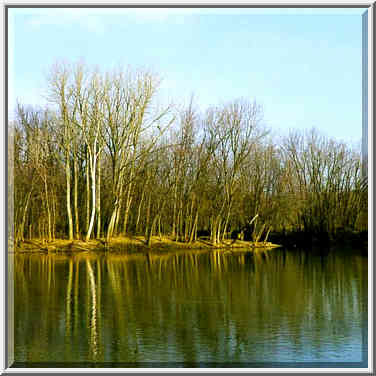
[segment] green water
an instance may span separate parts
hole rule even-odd
[[[335,251],[320,253],[276,249],[255,254],[245,251],[179,251],[175,253],[123,254],[111,255],[97,254],[68,256],[64,255],[23,254],[14,256],[14,304],[15,308],[14,325],[15,357],[16,365],[23,367],[29,366],[168,367],[269,367],[286,366],[367,367],[364,350],[367,350],[367,257],[354,253]]]

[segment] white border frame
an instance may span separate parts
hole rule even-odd
[[[368,229],[368,336],[368,368],[10,368],[6,366],[8,362],[5,358],[6,338],[5,333],[7,329],[5,310],[7,306],[6,297],[6,283],[1,287],[0,298],[4,306],[0,314],[1,318],[0,331],[4,337],[0,349],[1,373],[5,372],[10,374],[15,373],[115,373],[187,373],[276,373],[336,373],[340,374],[353,373],[373,373],[373,288],[373,247],[373,106],[373,41],[373,26],[374,2],[365,0],[349,1],[333,0],[329,2],[324,0],[312,1],[294,1],[286,2],[282,0],[268,0],[253,2],[246,0],[238,0],[234,3],[211,0],[202,1],[198,0],[192,0],[181,2],[170,0],[161,2],[154,0],[133,2],[129,1],[113,0],[107,4],[102,1],[93,1],[81,0],[79,4],[73,0],[61,2],[41,1],[37,3],[15,0],[8,0],[4,5],[46,6],[50,5],[55,6],[64,5],[81,6],[107,6],[114,5],[129,6],[136,5],[142,7],[162,5],[181,6],[229,5],[230,7],[243,6],[275,7],[282,6],[286,7],[303,6],[317,8],[321,6],[329,7],[354,6],[361,6],[370,7],[364,10],[368,12],[368,162]],[[5,59],[9,51],[5,51],[5,7],[3,6],[2,50],[5,55],[1,61],[3,86],[1,94],[1,110],[5,118],[5,100],[7,96],[6,90]],[[5,185],[1,185],[0,207],[4,208],[1,215],[0,238],[5,242],[6,237],[5,226],[7,219],[5,211],[7,201]],[[6,157],[6,125],[4,118],[3,149],[0,166],[2,176],[6,178],[6,165],[8,161]],[[2,256],[3,270],[6,270],[6,252],[5,248]],[[7,276],[4,272],[4,282]]]

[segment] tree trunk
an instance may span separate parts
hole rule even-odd
[[[42,237],[41,224],[41,220],[38,220],[38,231],[39,239],[43,238]],[[29,230],[29,239],[31,239],[30,232]]]
[[[147,211],[146,216],[146,220],[145,235],[147,236],[148,234],[150,222],[150,211],[151,199],[151,195],[149,194],[148,198]]]
[[[189,207],[188,202],[186,206],[186,211],[184,225],[184,242],[187,242],[188,240],[188,236],[191,224],[191,219],[189,213]]]
[[[86,223],[85,230],[87,234],[89,228],[90,208],[90,184],[89,165],[89,154],[87,149],[86,151],[86,160],[85,165],[86,185]]]
[[[131,207],[132,198],[130,195],[132,183],[130,183],[128,188],[125,206],[124,220],[123,225],[123,234],[125,235],[127,231],[127,224],[129,215],[130,205]]]
[[[91,233],[93,229],[94,223],[95,214],[96,206],[96,162],[97,156],[95,155],[96,151],[95,146],[94,147],[93,155],[91,157],[91,161],[90,165],[91,171],[91,180],[92,200],[92,206],[91,215],[88,232],[87,233],[85,239],[86,242],[90,239]]]
[[[152,243],[152,239],[153,233],[156,225],[157,219],[158,221],[159,214],[158,214],[154,217],[149,233],[148,232],[147,242],[147,246],[150,247]]]
[[[258,243],[259,239],[260,239],[265,228],[265,224],[263,224],[260,230],[257,234],[255,238],[254,237],[254,242],[257,243]]]
[[[148,184],[149,178],[149,174],[147,173],[145,181],[142,185],[143,185],[142,190],[141,197],[138,208],[136,223],[136,234],[138,234],[139,230],[139,224],[141,211],[142,205],[145,195],[145,191]]]
[[[193,243],[191,242],[195,241],[196,236],[195,236],[197,228],[198,216],[198,209],[196,212],[194,223],[191,230],[189,241],[189,243]]]
[[[70,149],[69,146],[66,155],[66,167],[65,171],[66,177],[66,203],[68,220],[69,234],[69,240],[73,240],[73,223],[71,207],[71,187],[70,166],[70,159],[69,161],[70,155]]]
[[[264,239],[264,243],[266,243],[270,232],[272,227],[270,226],[268,229],[267,233]]]
[[[114,207],[111,214],[110,221],[108,226],[106,238],[108,242],[110,239],[113,235],[115,222],[118,210],[119,202],[117,197],[115,200]]]
[[[57,202],[55,193],[53,193],[52,196],[52,239],[55,240],[56,236],[56,232],[55,234],[56,228],[56,202]]]
[[[135,227],[136,233],[137,235],[139,231],[139,223],[141,211],[142,204],[144,197],[145,191],[145,187],[146,185],[143,186],[141,197],[140,200],[138,207],[136,223]]]
[[[216,245],[217,243],[217,235],[218,221],[218,217],[214,218],[212,218],[211,225],[211,241],[213,245]]]
[[[115,235],[115,237],[118,233],[118,226],[120,215],[121,210],[122,208],[123,200],[120,196],[119,203],[119,204],[117,208],[115,218],[113,230],[113,235]]]
[[[96,202],[97,208],[97,231],[96,238],[99,239],[101,235],[101,204],[100,199],[101,177],[100,160],[98,160],[97,169],[97,198]]]
[[[158,232],[160,241],[162,241],[161,226],[161,215],[159,215],[158,222]]]
[[[230,215],[231,209],[231,207],[229,207],[228,210],[226,217],[226,218],[223,230],[221,239],[224,240],[226,237],[227,229]]]
[[[111,215],[110,220],[107,231],[107,235],[106,236],[107,242],[109,241],[112,236],[113,232],[114,222],[115,224],[115,218],[117,210],[116,204],[115,202],[115,206],[113,210]]]
[[[73,160],[74,166],[74,203],[75,223],[75,236],[78,240],[80,236],[79,231],[79,224],[78,205],[78,164],[76,156],[74,156],[74,162]]]
[[[123,225],[123,233],[125,236],[127,229],[127,225],[130,207],[132,199],[131,192],[133,184],[132,180],[133,178],[133,166],[130,173],[130,179],[127,189],[126,197],[125,202],[125,209]]]
[[[124,185],[123,180],[123,174],[121,174],[120,179],[119,177],[120,181],[117,196],[119,199],[118,206],[117,206],[115,218],[113,230],[113,234],[117,235],[118,234],[118,230],[117,230],[120,217],[120,214],[123,202],[123,189]]]
[[[30,200],[32,192],[32,190],[30,190],[28,194],[22,216],[22,219],[19,231],[19,235],[17,237],[17,241],[19,240],[23,241],[24,239],[24,228],[26,220],[26,216]]]
[[[177,197],[177,184],[175,184],[174,190],[173,205],[173,209],[172,226],[172,230],[171,235],[174,239],[175,236],[176,230],[176,215],[177,203],[176,205]]]
[[[183,238],[183,221],[184,223],[183,216],[183,202],[181,198],[180,200],[179,207],[178,222],[178,226],[177,239],[180,240]]]
[[[217,227],[218,225],[217,230],[217,243],[221,241],[220,237],[221,235],[221,228],[222,220],[219,216]]]

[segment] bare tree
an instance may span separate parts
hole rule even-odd
[[[73,130],[72,131],[73,118],[70,106],[72,95],[72,89],[70,85],[71,68],[67,64],[61,63],[62,64],[57,64],[52,67],[48,78],[50,98],[52,102],[58,106],[58,115],[59,123],[56,129],[60,129],[59,125],[61,126],[62,132],[59,138],[60,144],[64,154],[65,160],[64,159],[66,182],[66,205],[68,221],[69,235],[69,239],[73,241],[73,222],[71,206],[71,169],[70,165],[71,155],[71,146]]]

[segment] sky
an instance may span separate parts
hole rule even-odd
[[[350,143],[360,143],[362,134],[362,15],[365,9],[194,9],[135,9],[9,8],[9,66],[9,114],[12,119],[17,101],[24,104],[44,106],[47,86],[47,74],[52,64],[62,60],[74,63],[83,60],[89,66],[98,66],[102,71],[110,70],[120,65],[150,69],[163,77],[159,95],[161,103],[171,100],[177,104],[187,104],[192,94],[200,110],[239,98],[254,100],[263,107],[265,125],[274,133],[287,134],[290,129],[308,129],[315,127],[328,136]]]

